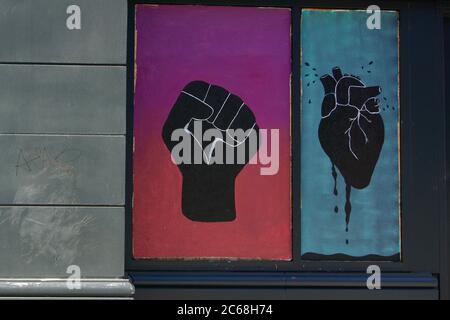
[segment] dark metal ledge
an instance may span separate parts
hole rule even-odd
[[[136,288],[135,299],[168,300],[305,300],[338,300],[343,299],[360,300],[367,299],[376,300],[380,299],[417,300],[439,300],[438,278],[429,273],[409,273],[381,274],[381,290],[368,290],[366,282],[369,275],[362,273],[254,273],[232,272],[226,273],[164,272],[146,272],[129,274]]]
[[[369,275],[362,273],[239,273],[235,272],[223,273],[168,272],[149,272],[143,273],[137,272],[129,275],[133,282],[137,286],[166,287],[216,287],[240,288],[247,287],[294,288],[367,288],[366,283]],[[388,273],[381,276],[381,284],[383,288],[438,288],[438,279],[430,273]]]

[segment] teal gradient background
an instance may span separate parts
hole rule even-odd
[[[372,255],[387,257],[400,253],[399,160],[398,123],[399,119],[398,76],[398,13],[391,11],[381,11],[381,30],[369,30],[366,25],[366,21],[369,16],[365,11],[321,10],[304,9],[301,16],[302,66],[301,140],[301,242],[302,254],[311,253],[322,255],[344,254],[353,257]],[[334,66],[339,66],[342,72],[359,76],[367,86],[379,85],[383,90],[379,97],[381,113],[385,127],[385,141],[369,187],[362,190],[352,188],[351,195],[352,209],[348,233],[345,230],[345,184],[338,170],[338,197],[333,194],[334,182],[331,171],[331,162],[321,147],[318,137],[318,128],[321,117],[321,105],[324,94],[319,77],[325,74],[330,74]],[[339,209],[338,213],[333,212],[336,205]]]

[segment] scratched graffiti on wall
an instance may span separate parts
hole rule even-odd
[[[76,183],[76,163],[82,155],[80,150],[62,146],[57,148],[44,146],[30,149],[19,148],[17,152],[17,161],[11,168],[15,173],[19,183],[12,203],[25,206],[4,207],[0,209],[0,227],[7,229],[10,236],[14,234],[14,239],[8,241],[16,246],[23,263],[31,264],[38,259],[44,259],[56,266],[66,267],[74,262],[79,253],[81,235],[86,227],[94,221],[95,217],[91,215],[78,216],[76,208],[70,207],[61,208],[57,207],[29,207],[23,204],[36,204],[40,203],[53,204],[74,204],[78,202]]]

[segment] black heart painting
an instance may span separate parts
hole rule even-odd
[[[346,201],[345,205],[346,219],[346,232],[350,221],[351,205],[350,198],[351,188],[362,189],[369,185],[384,142],[384,125],[379,108],[379,101],[376,97],[381,93],[381,88],[377,86],[366,86],[357,75],[342,74],[340,67],[334,67],[331,74],[326,74],[320,78],[324,89],[324,96],[321,111],[321,120],[319,125],[318,134],[321,146],[332,162],[332,173],[334,180],[334,194],[337,195],[336,181],[337,177],[336,167],[342,175],[346,185]]]

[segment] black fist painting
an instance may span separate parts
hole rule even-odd
[[[377,86],[367,86],[355,75],[342,75],[340,68],[336,67],[332,71],[332,75],[327,74],[320,78],[324,88],[324,95],[321,112],[321,119],[318,132],[320,142],[323,149],[330,159],[333,165],[333,175],[336,180],[335,166],[339,169],[346,183],[346,196],[347,200],[345,208],[347,225],[349,221],[351,208],[350,200],[350,193],[351,187],[362,189],[368,186],[380,155],[384,140],[384,124],[380,113],[377,96],[381,93],[381,88]]]
[[[235,199],[235,179],[251,158],[257,151],[259,146],[258,135],[259,129],[252,111],[241,99],[224,88],[201,81],[194,81],[187,84],[179,95],[167,118],[162,131],[162,136],[165,144],[173,156],[178,150],[179,141],[174,138],[174,133],[182,131],[188,135],[190,148],[185,148],[181,151],[183,160],[177,163],[183,177],[182,190],[182,211],[185,216],[193,221],[208,222],[220,222],[231,221],[236,218]]]

